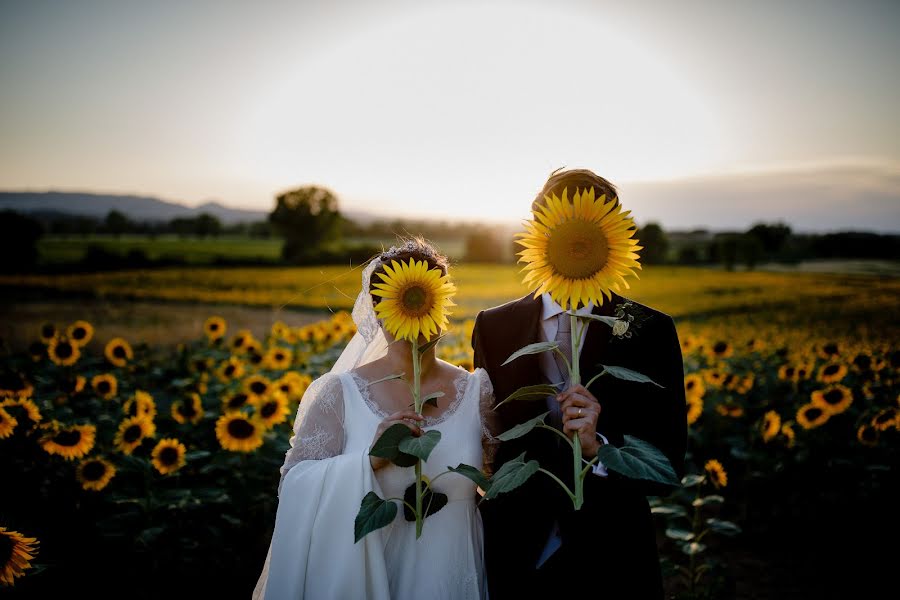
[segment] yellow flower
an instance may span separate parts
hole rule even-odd
[[[630,287],[624,275],[638,276],[633,269],[640,269],[638,250],[643,249],[634,238],[635,226],[629,211],[622,213],[617,199],[604,196],[595,199],[593,186],[581,191],[576,189],[572,202],[568,199],[566,187],[560,199],[554,194],[545,198],[546,204],[534,211],[532,220],[525,223],[525,232],[516,234],[520,239],[515,242],[524,247],[518,254],[526,272],[524,284],[535,291],[535,298],[547,291],[561,307],[575,309],[580,305],[586,306],[590,302],[599,305],[603,303],[603,295],[611,299],[611,292]]]
[[[687,414],[687,425],[693,425],[698,420],[702,413],[704,404],[701,396],[690,395],[685,397],[688,409]]]
[[[718,370],[708,369],[703,372],[703,377],[707,384],[714,388],[721,387],[727,376],[727,374]]]
[[[847,366],[843,364],[833,363],[823,365],[819,370],[817,378],[819,382],[828,383],[834,383],[840,381],[847,374],[848,370]]]
[[[770,410],[764,414],[761,428],[764,442],[768,442],[778,435],[781,430],[781,420],[779,415],[776,411]]]
[[[720,415],[732,418],[737,418],[743,416],[744,410],[742,406],[734,402],[726,402],[716,405],[716,410]]]
[[[785,364],[780,367],[778,373],[778,377],[780,380],[789,381],[793,380],[796,374],[796,367],[792,365]]]
[[[293,359],[293,354],[291,350],[283,347],[275,346],[268,349],[264,356],[264,362],[270,370],[284,370],[290,367]]]
[[[828,409],[813,403],[809,403],[802,406],[798,411],[796,417],[798,423],[805,429],[809,430],[823,425],[829,418],[831,414]]]
[[[14,416],[19,413],[19,417],[26,417],[31,423],[31,428],[34,428],[42,419],[42,415],[38,407],[31,399],[22,397],[16,398],[7,398],[0,402],[0,407],[13,409],[12,418],[17,421],[19,420]]]
[[[841,350],[839,344],[836,342],[829,342],[824,344],[823,344],[817,348],[817,353],[822,359],[830,360],[841,355]]]
[[[287,397],[279,391],[275,391],[257,402],[257,414],[265,427],[270,428],[275,425],[286,421],[289,411]]]
[[[202,419],[204,413],[200,396],[196,393],[191,393],[186,400],[178,400],[172,403],[171,408],[171,414],[174,420],[181,424],[189,422],[196,424]]]
[[[223,411],[227,413],[228,412],[238,411],[249,403],[251,402],[251,395],[244,392],[237,392],[223,398]]]
[[[878,432],[883,432],[893,427],[898,427],[898,419],[900,419],[900,411],[893,407],[889,407],[879,411],[871,420],[871,424]]]
[[[857,440],[866,446],[873,447],[877,445],[879,438],[879,430],[870,424],[861,424],[857,430]]]
[[[95,425],[74,425],[64,428],[54,427],[52,431],[42,437],[40,444],[48,454],[60,456],[67,460],[84,457],[93,449],[95,443],[96,429]]]
[[[786,423],[782,424],[780,433],[785,439],[786,444],[788,448],[794,447],[796,435],[791,422]]]
[[[258,397],[265,396],[270,391],[271,385],[271,381],[266,377],[259,375],[254,375],[244,380],[243,385],[243,390],[249,394]]]
[[[74,395],[79,393],[84,389],[87,379],[81,375],[76,375],[73,377],[67,377],[59,384],[62,391],[70,395]]]
[[[40,330],[40,338],[45,344],[49,344],[52,339],[57,336],[57,330],[55,324],[48,322],[46,322],[41,325]]]
[[[157,443],[151,454],[151,462],[158,472],[164,475],[170,474],[176,471],[186,464],[185,456],[186,452],[185,446],[175,438],[164,438]]]
[[[220,417],[216,424],[216,435],[223,449],[238,452],[251,452],[262,446],[265,427],[258,418],[248,416],[240,412],[231,412]]]
[[[248,343],[253,341],[253,335],[248,329],[244,329],[237,332],[237,334],[232,338],[231,347],[234,350],[239,351],[243,350]]]
[[[133,396],[126,400],[122,407],[124,414],[131,416],[139,416],[144,417],[150,420],[154,419],[157,413],[155,402],[150,394],[141,390],[136,390]]]
[[[55,364],[62,366],[69,366],[75,363],[80,358],[81,354],[79,346],[70,341],[66,338],[58,337],[51,338],[47,349],[48,355]]]
[[[709,347],[709,352],[712,357],[718,359],[724,359],[732,356],[734,351],[732,346],[725,341],[718,341]]]
[[[835,415],[844,412],[853,403],[853,396],[851,390],[845,386],[841,385],[836,385],[820,390],[816,390],[811,393],[811,400],[813,404],[822,408],[832,415]]]
[[[17,420],[7,412],[4,408],[0,407],[0,440],[11,436],[15,428],[18,424]]]
[[[243,376],[244,372],[243,363],[236,357],[232,356],[221,363],[217,370],[217,375],[223,382],[227,383],[235,379]]]
[[[210,341],[216,340],[224,336],[227,327],[224,318],[217,316],[211,316],[205,321],[204,328],[204,332]]]
[[[82,347],[89,343],[94,334],[94,330],[92,326],[89,322],[82,320],[77,320],[67,327],[67,336],[72,342],[80,347]]]
[[[99,457],[93,457],[82,460],[78,467],[76,475],[84,490],[100,491],[106,487],[117,471],[113,464],[107,460]]]
[[[117,378],[112,374],[98,374],[93,377],[91,381],[91,385],[97,395],[106,400],[112,399],[117,394]]]
[[[21,533],[9,530],[5,527],[0,527],[0,546],[4,551],[0,556],[0,582],[7,586],[14,586],[16,578],[22,577],[25,571],[32,567],[30,562],[37,554],[37,547],[39,543],[35,538],[24,537]]]
[[[120,424],[114,439],[114,444],[116,448],[125,454],[131,454],[135,449],[139,447],[145,438],[151,437],[155,437],[155,425],[152,420],[141,416],[132,416],[124,419]]]
[[[133,359],[133,351],[129,343],[122,338],[114,338],[106,344],[104,352],[107,359],[110,363],[117,367],[124,367],[129,360]]]
[[[375,307],[377,317],[382,320],[385,328],[396,338],[412,341],[417,340],[421,333],[427,341],[440,330],[446,330],[449,326],[447,309],[454,304],[451,299],[457,289],[448,275],[443,275],[439,268],[428,269],[428,262],[411,259],[407,261],[391,260],[391,265],[383,264],[384,272],[377,273],[383,282],[375,284],[371,294],[383,298]]]
[[[704,467],[706,474],[709,479],[717,489],[727,486],[727,474],[722,465],[718,460],[712,459],[707,461]]]
[[[696,373],[692,373],[684,377],[684,387],[686,396],[694,396],[702,398],[705,393],[705,385],[702,376]]]

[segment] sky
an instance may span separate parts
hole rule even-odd
[[[527,218],[531,200],[553,168],[588,167],[620,185],[620,198],[639,223],[655,220],[667,227],[743,227],[757,221],[785,221],[799,230],[863,228],[900,232],[900,3],[888,0],[759,2],[446,1],[314,2],[38,2],[0,2],[0,189],[93,191],[152,195],[194,206],[212,198],[232,207],[270,209],[278,192],[304,185],[326,185],[339,196],[342,208],[388,215],[507,222]]]

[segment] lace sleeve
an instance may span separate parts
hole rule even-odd
[[[331,373],[327,373],[311,383],[304,394],[298,407],[289,448],[286,453],[284,462],[280,470],[281,475],[278,488],[279,496],[284,478],[288,471],[300,462],[306,460],[319,460],[336,456],[342,453],[344,444],[344,411],[342,385],[339,377]]]
[[[495,437],[502,433],[499,429],[500,425],[499,418],[493,407],[495,401],[493,387],[487,371],[483,369],[477,369],[480,381],[480,409],[482,429],[483,467],[488,476],[493,475],[493,463],[497,448],[501,442]]]

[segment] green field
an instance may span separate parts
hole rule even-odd
[[[246,260],[278,260],[283,243],[282,239],[256,239],[243,236],[210,238],[195,238],[166,235],[154,237],[142,235],[123,235],[118,237],[105,235],[63,237],[49,236],[41,239],[38,245],[39,259],[42,264],[53,265],[76,263],[82,260],[89,246],[98,246],[109,252],[123,256],[134,250],[142,251],[151,260],[174,258],[193,264],[209,264],[218,258]]]

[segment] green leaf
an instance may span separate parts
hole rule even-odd
[[[507,441],[521,437],[528,433],[537,426],[541,425],[546,417],[550,413],[547,411],[528,421],[517,425],[496,437],[502,441]]]
[[[377,383],[388,381],[396,379],[401,379],[404,375],[404,373],[397,374],[392,374],[387,376],[367,383],[366,388]]]
[[[442,509],[448,503],[448,496],[442,493],[432,491],[430,487],[423,484],[423,500],[422,504],[425,514],[423,518],[426,518]],[[404,494],[404,501],[414,507],[415,505],[415,481],[406,490]],[[417,520],[414,511],[404,503],[404,519],[413,522]]]
[[[445,337],[445,335],[441,335],[433,338],[423,345],[419,347],[418,351],[420,356],[425,354],[428,350],[435,346],[439,341]]]
[[[430,405],[436,408],[438,405],[437,400],[445,395],[443,392],[439,391],[428,395],[423,399],[422,403],[423,407],[427,405]]]
[[[624,440],[624,445],[620,447],[609,444],[602,445],[598,451],[599,460],[610,470],[632,479],[644,480],[679,487],[679,481],[670,462],[663,453],[651,444],[633,436],[625,435]]]
[[[637,372],[623,367],[607,365],[601,365],[600,366],[609,374],[620,379],[643,383],[651,383],[661,388],[664,387],[643,374]]]
[[[524,458],[525,454],[524,452],[515,459],[506,462],[502,466],[491,478],[489,488],[485,490],[485,494],[484,498],[488,500],[496,497],[500,494],[508,492],[518,487],[527,481],[540,468],[537,460],[531,460],[525,463]]]
[[[441,432],[436,430],[431,430],[418,437],[409,436],[401,440],[399,444],[399,450],[403,453],[417,457],[423,461],[427,461],[430,454],[441,439]]]
[[[492,410],[495,410],[505,403],[515,400],[523,399],[528,400],[536,400],[545,398],[550,395],[556,395],[559,391],[556,386],[551,384],[539,384],[537,385],[527,386],[520,388],[508,396],[502,401],[494,406]]]
[[[701,553],[707,548],[704,544],[697,542],[689,542],[681,545],[681,550],[685,553],[691,556]]]
[[[596,315],[591,313],[587,314],[579,314],[570,312],[566,314],[574,315],[576,318],[583,319],[588,319],[603,322],[611,327],[619,320],[621,320],[611,316]]]
[[[708,518],[706,522],[710,529],[717,533],[729,536],[733,536],[741,533],[742,531],[741,527],[734,523],[729,521],[712,518]]]
[[[391,523],[397,514],[397,506],[392,502],[381,499],[375,492],[369,492],[362,500],[360,509],[355,519],[354,527],[355,543],[371,532],[381,528]]]
[[[662,506],[656,506],[651,508],[651,513],[657,515],[677,517],[687,517],[687,511],[683,507],[676,505],[668,506],[664,505]]]
[[[447,467],[449,471],[465,476],[475,483],[479,487],[486,492],[490,486],[490,482],[481,470],[469,465],[461,463],[456,467]]]
[[[186,453],[184,458],[188,462],[194,461],[202,459],[209,457],[212,453],[210,451],[202,450],[194,450]]]
[[[681,486],[687,488],[694,487],[704,482],[705,480],[705,475],[692,474],[688,474],[683,477],[681,481]]]
[[[690,541],[695,538],[695,534],[689,530],[676,528],[666,528],[665,534],[668,538],[680,541]]]
[[[558,348],[558,342],[541,342],[530,344],[513,353],[501,366],[503,366],[522,356],[533,354],[538,354]]]
[[[724,497],[717,495],[710,495],[694,499],[691,505],[695,507],[700,507],[712,504],[720,504],[724,502]]]
[[[415,456],[407,454],[400,449],[400,445],[403,440],[412,437],[412,431],[405,425],[398,423],[388,428],[376,442],[373,446],[369,453],[372,456],[384,458],[401,467],[407,467],[415,465],[418,460]]]

